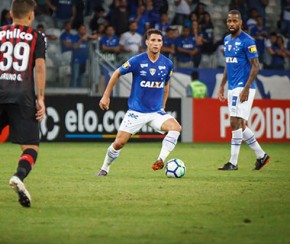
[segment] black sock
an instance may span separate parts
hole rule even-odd
[[[37,158],[37,156],[38,152],[31,148],[29,149],[24,150],[19,160],[17,171],[14,175],[21,179],[22,182],[27,176],[31,170],[35,163]]]

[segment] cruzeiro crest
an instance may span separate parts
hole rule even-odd
[[[153,76],[156,72],[156,69],[152,68],[149,69],[151,75]]]

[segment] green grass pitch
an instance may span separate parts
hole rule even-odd
[[[187,167],[185,177],[178,179],[167,178],[163,170],[154,172],[150,167],[158,155],[162,143],[138,143],[128,142],[107,177],[96,177],[95,174],[100,167],[109,143],[42,143],[38,160],[32,172],[25,182],[32,197],[32,207],[28,209],[21,207],[14,192],[10,189],[8,182],[16,167],[20,150],[18,146],[8,143],[0,144],[0,243],[151,243],[286,243],[290,243],[290,143],[262,144],[263,148],[271,157],[271,162],[260,171],[252,171],[256,156],[246,145],[242,145],[239,160],[239,171],[221,172],[216,169],[228,161],[230,150],[230,144],[207,144],[179,143],[168,159],[175,157],[182,159]]]

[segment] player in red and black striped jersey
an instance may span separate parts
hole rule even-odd
[[[34,19],[34,10],[35,4],[34,0],[13,0],[11,7],[11,15],[13,19],[13,24],[1,27],[0,30],[0,133],[5,126],[10,125],[10,140],[14,143],[19,144],[22,150],[22,154],[19,160],[17,171],[14,176],[10,179],[9,183],[18,195],[20,204],[25,207],[30,207],[31,203],[31,198],[29,193],[25,187],[23,181],[27,176],[36,162],[39,148],[39,122],[45,117],[45,107],[44,98],[46,74],[45,60],[46,52],[46,39],[44,35],[30,27]]]

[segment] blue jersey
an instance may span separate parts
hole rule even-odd
[[[254,58],[258,58],[258,54],[255,42],[253,38],[244,32],[242,31],[240,35],[233,39],[232,40],[231,35],[226,36],[224,40],[224,52],[226,61],[226,65],[228,84],[228,89],[231,90],[237,87],[244,87],[249,77],[252,64],[248,61]],[[253,81],[251,88],[255,88],[255,85]]]
[[[175,39],[173,38],[169,38],[165,36],[163,38],[163,47],[171,47],[173,43],[174,46],[175,44]],[[166,56],[168,59],[170,54],[171,53],[166,52],[163,51],[162,54]]]
[[[104,45],[108,47],[115,47],[119,46],[119,38],[115,35],[111,36],[113,37],[109,37],[105,35],[101,37],[100,42],[100,46]]]
[[[68,19],[70,19],[73,15],[73,7],[76,3],[76,0],[57,0],[55,3],[56,7],[56,11],[55,12],[56,18],[63,19],[63,20]]]
[[[70,48],[65,47],[62,42],[65,41],[70,42],[72,43],[75,38],[74,35],[69,33],[69,35],[67,32],[63,32],[60,37],[61,44],[61,48],[62,52],[71,51],[74,49],[72,47]]]
[[[175,43],[176,47],[179,47],[187,50],[191,50],[195,48],[196,46],[195,38],[191,35],[185,38],[184,36],[180,35],[175,39]],[[192,57],[188,54],[187,53],[177,52],[176,55],[177,60],[181,62],[187,62],[192,61]]]
[[[77,48],[73,48],[72,57],[72,63],[74,63],[85,64],[87,61],[89,57],[89,45],[88,41],[82,41],[79,47]],[[73,36],[73,43],[78,43],[81,37],[78,34]]]
[[[172,73],[173,65],[172,61],[161,54],[160,55],[157,61],[153,63],[148,57],[148,54],[145,52],[131,58],[120,67],[119,68],[120,73],[123,75],[128,73],[132,73],[132,84],[130,96],[128,100],[128,104],[129,110],[132,110],[145,113],[161,111],[163,105],[164,91],[165,86],[169,80]]]

